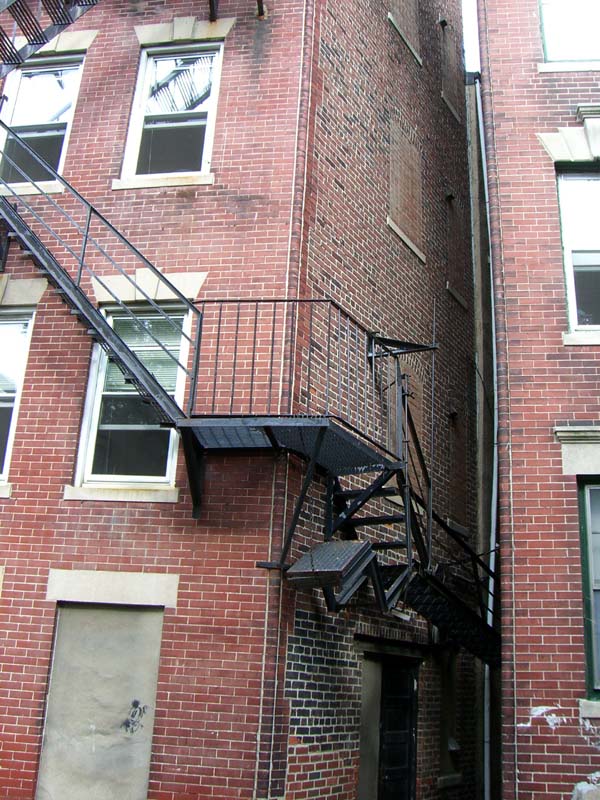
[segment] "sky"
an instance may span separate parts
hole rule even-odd
[[[476,6],[477,0],[462,0],[465,56],[465,62],[466,70],[470,72],[476,72],[480,70],[480,65],[478,41],[477,14]]]

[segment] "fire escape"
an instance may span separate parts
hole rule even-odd
[[[366,604],[387,615],[402,602],[437,627],[446,640],[462,646],[491,665],[499,664],[499,635],[489,623],[492,572],[486,558],[471,548],[466,534],[441,516],[434,508],[432,482],[409,406],[410,384],[401,364],[408,358],[424,357],[430,346],[386,338],[368,331],[335,303],[327,300],[238,300],[191,302],[84,198],[12,131],[1,124],[2,158],[14,182],[15,170],[23,179],[15,183],[0,178],[0,211],[8,241],[15,241],[39,268],[87,331],[156,410],[165,425],[176,428],[182,439],[195,518],[201,514],[203,462],[210,450],[269,450],[294,454],[305,462],[304,479],[286,531],[279,560],[258,566],[279,570],[286,581],[299,590],[321,590],[329,610],[335,612],[352,604]],[[182,408],[111,327],[93,298],[98,289],[136,325],[145,326],[136,316],[136,308],[153,309],[186,340],[191,358],[176,356],[155,340],[186,378],[185,402]],[[294,546],[309,494],[322,491],[323,541],[298,552]],[[4,62],[4,74],[45,43],[54,29],[37,21],[20,51],[0,32],[0,55]],[[44,181],[30,177],[25,163],[60,185],[60,193],[47,194]],[[62,11],[76,19],[89,4],[60,2]],[[25,2],[3,4],[20,26]],[[181,309],[193,320],[188,333],[181,328]],[[139,304],[131,306],[121,298],[133,291]],[[59,0],[42,0],[45,15]],[[216,16],[216,2],[209,8]]]

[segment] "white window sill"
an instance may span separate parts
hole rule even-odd
[[[598,61],[565,61],[545,62],[537,64],[538,73],[573,72],[592,71],[600,71],[600,60]]]
[[[579,700],[580,716],[581,719],[600,719],[600,701],[588,700]]]
[[[600,345],[600,330],[591,330],[587,331],[563,332],[562,337],[564,345]]]
[[[99,486],[92,486],[88,485],[80,486],[64,485],[63,500],[80,501],[90,500],[95,501],[128,502],[161,503],[177,503],[179,496],[179,489],[174,487],[141,487],[137,485]]]
[[[29,182],[17,183],[9,184],[10,188],[4,186],[0,186],[0,196],[5,196],[9,197],[15,195],[23,196],[28,195],[36,195],[42,193],[48,194],[63,193],[65,190],[63,184],[57,180],[37,182],[35,186]]]
[[[0,499],[9,499],[12,495],[12,485],[9,483],[2,483],[0,486]]]
[[[112,180],[112,190],[118,190],[140,188],[149,188],[179,186],[208,185],[214,184],[215,178],[214,173],[197,174],[183,174],[147,175],[138,175]]]
[[[426,256],[399,227],[393,220],[392,218],[388,216],[386,221],[388,226],[409,248],[423,263],[426,263]]]

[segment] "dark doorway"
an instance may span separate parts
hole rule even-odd
[[[380,729],[378,796],[376,800],[415,800],[416,756],[417,690],[418,666],[412,662],[387,659],[382,662],[381,689]]]

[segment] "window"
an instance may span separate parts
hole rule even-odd
[[[574,175],[559,175],[559,191],[569,323],[570,330],[600,330],[600,229],[597,223],[597,209],[600,203],[600,175]]]
[[[600,485],[589,484],[582,486],[580,497],[580,511],[582,518],[582,554],[584,593],[584,602],[588,659],[588,684],[592,694],[600,696]]]
[[[31,315],[5,315],[0,317],[0,481],[6,481],[15,429],[17,415],[24,375],[30,337]]]
[[[600,3],[595,0],[541,0],[540,7],[545,56],[546,61],[586,61],[600,59],[600,40],[598,36],[600,25]]]
[[[153,405],[140,395],[132,384],[127,382],[119,368],[104,352],[98,352],[92,377],[93,401],[89,422],[83,480],[89,482],[123,481],[127,483],[172,482],[177,440],[175,431],[161,426],[161,417]],[[136,311],[135,316],[124,311],[108,315],[116,332],[168,392],[177,400],[182,396],[185,375],[177,362],[182,362],[186,355],[182,351],[182,333],[186,318],[185,312],[170,312],[164,315],[156,311]]]
[[[213,45],[191,47],[182,49],[164,48],[143,50],[123,167],[123,176],[166,175],[209,172],[215,120],[222,47]]]
[[[77,96],[83,59],[75,57],[61,60],[45,60],[12,73],[7,80],[5,91],[8,97],[8,109],[3,119],[30,147],[54,169],[60,173],[64,162],[67,140]],[[10,134],[4,143],[2,163],[0,167],[0,179],[10,183],[16,183],[54,179],[53,175],[41,164]]]

